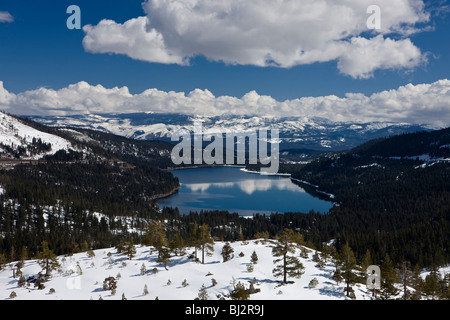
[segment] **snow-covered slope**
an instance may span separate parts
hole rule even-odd
[[[197,263],[187,257],[193,250],[188,248],[186,256],[171,256],[171,263],[166,270],[162,264],[157,262],[157,252],[150,247],[136,246],[136,256],[129,260],[127,256],[117,253],[115,248],[95,250],[94,258],[89,258],[85,252],[58,258],[61,267],[59,271],[54,271],[51,281],[45,282],[45,289],[39,290],[32,284],[18,287],[18,277],[13,278],[13,270],[15,263],[10,263],[4,270],[0,271],[0,299],[10,299],[11,291],[16,293],[15,299],[33,300],[40,299],[86,300],[93,299],[115,300],[122,299],[123,294],[128,299],[194,300],[198,295],[200,288],[205,285],[209,300],[226,299],[233,287],[233,281],[240,282],[249,288],[249,281],[256,281],[254,287],[261,291],[251,295],[249,299],[264,300],[305,300],[310,299],[319,300],[341,300],[348,299],[344,292],[345,283],[336,284],[331,278],[334,269],[331,262],[323,268],[318,268],[312,260],[313,251],[309,252],[307,259],[300,259],[305,268],[304,273],[300,279],[287,278],[295,282],[280,286],[280,279],[273,276],[274,260],[270,243],[254,240],[246,242],[230,243],[234,250],[233,258],[225,263],[220,255],[224,242],[215,242],[213,256],[205,258],[205,264]],[[22,270],[26,279],[35,276],[42,270],[36,260],[27,260]],[[117,279],[117,289],[115,295],[108,291],[103,290],[103,281],[110,276]],[[359,284],[353,286],[357,299],[370,299],[370,293],[366,293],[366,285]],[[254,250],[259,258],[252,271],[246,270]],[[314,278],[318,280],[316,288],[309,288],[309,283]],[[141,276],[142,264],[148,272]],[[148,286],[148,294],[144,294],[144,285]],[[186,280],[188,286],[181,284]],[[53,287],[55,293],[49,293]],[[214,286],[213,279],[217,282]],[[157,273],[153,272],[156,267]]]
[[[53,154],[59,150],[64,150],[73,149],[70,142],[58,136],[43,132],[26,125],[17,119],[4,113],[0,112],[0,153],[5,152],[4,147],[9,147],[15,150],[21,147],[25,149],[33,143],[33,138],[40,141],[45,144],[50,144],[51,146],[50,150],[45,151],[34,154],[28,152],[20,158],[24,159],[39,159],[46,155]]]

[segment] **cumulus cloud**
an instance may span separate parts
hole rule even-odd
[[[420,64],[426,61],[426,57],[421,52],[409,39],[404,39],[396,41],[389,39],[385,39],[380,35],[369,40],[362,37],[355,37],[343,46],[347,47],[342,52],[338,60],[338,68],[342,73],[347,74],[355,78],[367,78],[371,77],[376,69],[396,69],[409,68]]]
[[[165,46],[162,35],[155,30],[146,31],[147,18],[143,17],[140,17],[126,21],[124,24],[119,24],[111,20],[102,20],[97,26],[86,25],[83,29],[86,34],[83,40],[83,45],[86,51],[94,53],[109,53],[124,54],[134,59],[149,61],[160,63],[170,63],[183,64],[183,58],[175,55]]]
[[[9,23],[14,21],[14,19],[12,15],[8,12],[4,11],[0,11],[0,23]]]
[[[373,4],[373,0],[278,0],[256,0],[252,1],[234,0],[223,1],[219,0],[146,0],[142,5],[146,15],[128,21],[122,24],[109,20],[102,20],[96,26],[88,25],[83,28],[85,34],[83,45],[86,51],[94,53],[114,53],[126,55],[134,59],[159,63],[171,63],[186,65],[193,57],[201,55],[210,60],[235,65],[274,66],[284,68],[319,62],[337,61],[339,71],[354,78],[365,78],[373,76],[373,72],[378,69],[414,68],[425,61],[423,53],[406,37],[421,30],[418,26],[430,20],[421,0],[378,0],[377,5],[380,9],[380,29],[372,30],[368,28],[367,21],[371,16],[366,9]]]
[[[15,94],[8,91],[0,80],[0,109],[17,114],[28,115],[58,115],[100,113],[144,112],[173,113],[206,116],[234,115],[288,117],[292,116],[305,117],[321,117],[336,121],[388,121],[424,124],[437,128],[450,126],[450,80],[444,79],[428,84],[410,84],[391,90],[375,93],[369,96],[359,93],[349,93],[342,97],[334,96],[304,97],[283,101],[279,101],[269,96],[259,95],[256,91],[252,91],[241,97],[223,96],[216,97],[208,90],[196,89],[188,93],[171,91],[167,92],[155,89],[149,89],[137,94],[131,94],[127,87],[106,88],[100,85],[91,85],[85,82],[80,82],[58,90],[40,88]]]

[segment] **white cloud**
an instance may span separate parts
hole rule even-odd
[[[8,12],[4,11],[0,11],[0,23],[9,23],[14,21],[14,19],[12,15]]]
[[[377,69],[395,69],[408,68],[419,65],[427,59],[415,45],[408,39],[404,39],[396,41],[389,39],[385,39],[380,35],[369,40],[361,37],[355,37],[345,44],[345,49],[340,56],[338,60],[338,68],[341,73],[347,74],[355,78],[368,78],[372,76],[373,72]]]
[[[83,29],[86,34],[83,40],[83,46],[88,52],[97,53],[109,53],[124,54],[134,59],[149,61],[160,63],[170,63],[183,64],[183,58],[171,54],[164,44],[162,35],[154,30],[146,31],[146,17],[139,17],[127,21],[123,24],[118,24],[111,20],[102,20],[97,26],[86,25]]]
[[[122,24],[109,20],[103,20],[96,26],[89,25],[84,27],[85,36],[83,43],[85,50],[94,53],[114,53],[127,55],[131,58],[150,62],[165,63],[188,64],[191,58],[202,55],[211,60],[232,64],[244,65],[289,67],[318,62],[337,61],[340,72],[355,78],[364,78],[371,77],[376,69],[414,68],[424,61],[422,52],[406,36],[420,31],[419,24],[429,21],[429,15],[425,10],[422,0],[378,0],[377,4],[381,11],[381,30],[371,30],[367,29],[367,7],[373,4],[373,0],[278,0],[256,0],[252,1],[236,0],[191,0],[187,1],[175,0],[146,0],[143,5],[146,16],[130,20]]]
[[[16,98],[16,95],[7,91],[4,87],[3,81],[0,81],[0,107],[4,106],[7,108],[12,104],[13,104]]]
[[[216,97],[208,90],[196,89],[187,94],[173,91],[167,92],[151,88],[139,94],[131,94],[127,87],[104,88],[100,85],[93,86],[85,82],[80,82],[58,90],[40,88],[15,94],[9,92],[0,80],[0,109],[16,114],[29,115],[62,115],[73,114],[139,112],[178,113],[205,116],[234,115],[246,115],[287,117],[291,116],[310,117],[321,117],[336,121],[389,121],[426,124],[436,128],[450,126],[450,80],[445,79],[429,84],[409,84],[392,90],[384,91],[367,96],[361,93],[349,93],[342,97],[333,96],[303,97],[297,99],[278,101],[272,97],[260,95],[253,90],[242,97],[222,96]]]

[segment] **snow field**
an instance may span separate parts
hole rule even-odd
[[[58,260],[61,266],[59,271],[53,271],[51,280],[44,283],[45,289],[39,290],[32,284],[18,287],[18,277],[13,278],[13,267],[16,263],[9,263],[0,273],[0,299],[9,299],[13,290],[16,294],[15,300],[99,300],[121,300],[123,293],[128,300],[195,300],[202,285],[206,287],[209,301],[227,297],[233,287],[232,282],[241,282],[248,289],[251,281],[256,279],[255,288],[261,291],[250,295],[250,300],[341,300],[348,299],[344,292],[345,282],[338,285],[331,278],[334,267],[330,264],[320,269],[312,259],[313,251],[309,252],[307,259],[299,258],[306,269],[300,279],[287,277],[292,282],[281,286],[281,279],[272,276],[272,270],[275,266],[273,262],[272,249],[269,242],[264,243],[258,239],[246,242],[234,242],[230,243],[234,250],[231,260],[224,263],[221,253],[224,242],[214,242],[214,251],[211,257],[205,256],[205,264],[197,263],[187,257],[194,250],[189,247],[185,256],[171,256],[171,263],[166,271],[162,264],[157,262],[157,252],[151,247],[136,245],[136,255],[130,261],[125,254],[118,254],[115,248],[94,250],[94,258],[89,258],[85,252],[75,254],[71,256],[59,256]],[[36,260],[27,260],[22,270],[26,279],[39,273],[41,269]],[[116,278],[117,285],[116,294],[103,290],[103,281],[110,276]],[[370,294],[366,293],[366,285],[353,285],[357,299],[370,299]],[[246,270],[253,250],[257,253],[259,259],[252,272]],[[310,289],[307,284],[315,277],[318,281],[318,286]],[[141,275],[142,263],[146,266],[147,274]],[[147,285],[148,294],[144,294],[144,285]],[[181,285],[186,279],[188,286]],[[201,260],[201,252],[197,251],[198,256]],[[300,249],[294,256],[299,257]],[[212,280],[218,282],[213,287]],[[50,288],[54,288],[54,293],[50,293]],[[152,272],[155,267],[159,272]],[[242,252],[244,257],[238,256]]]

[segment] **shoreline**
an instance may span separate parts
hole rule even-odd
[[[160,170],[171,171],[188,169],[209,168],[231,167],[241,168],[240,170],[247,173],[251,173],[263,175],[284,176],[291,176],[291,174],[289,173],[265,173],[263,172],[246,169],[246,165],[228,165],[226,164],[222,165],[197,165],[182,167],[174,167],[163,169]]]
[[[241,168],[240,170],[247,173],[251,173],[263,175],[272,176],[291,176],[291,174],[287,173],[267,173],[256,171],[249,170],[245,168],[245,165],[242,170]]]
[[[291,177],[291,180],[304,184],[308,185],[316,189],[315,191],[319,193],[323,194],[327,196],[331,199],[335,199],[335,196],[333,194],[327,193],[323,191],[319,190],[319,186],[317,185],[315,185],[306,181]]]
[[[193,166],[177,167],[170,167],[160,170],[167,171],[171,171],[180,170],[189,169],[206,168],[223,167],[226,165],[191,165]]]
[[[171,196],[177,192],[181,187],[181,183],[180,185],[176,187],[170,191],[166,193],[162,194],[158,194],[150,197],[150,201],[158,201],[158,200],[166,198]]]

